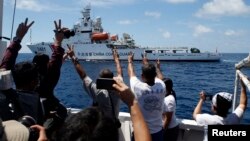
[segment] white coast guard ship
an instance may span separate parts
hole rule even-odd
[[[199,49],[195,48],[182,47],[160,48],[143,48],[135,45],[135,42],[128,33],[124,33],[121,39],[118,38],[118,35],[112,35],[109,33],[104,31],[102,27],[102,22],[100,17],[93,21],[90,16],[90,9],[91,11],[89,4],[83,9],[82,13],[83,17],[79,24],[74,25],[71,33],[73,33],[70,38],[64,39],[62,44],[63,48],[67,48],[67,44],[71,45],[74,44],[75,53],[79,60],[113,60],[112,53],[112,48],[117,48],[120,58],[120,60],[127,60],[127,56],[131,50],[134,54],[134,60],[142,60],[141,55],[146,52],[149,60],[154,60],[159,59],[162,61],[219,61],[221,57],[219,53],[211,53],[209,52],[201,53]],[[33,53],[44,53],[50,56],[52,52],[51,48],[52,42],[42,42],[41,43],[31,44],[33,43],[26,44]]]

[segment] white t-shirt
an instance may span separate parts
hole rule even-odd
[[[197,124],[204,125],[225,125],[240,124],[240,122],[243,116],[244,112],[244,110],[239,107],[237,107],[234,111],[234,112],[230,114],[225,118],[221,117],[217,115],[203,114],[197,114],[196,119]]]
[[[98,106],[101,110],[105,117],[108,117],[113,118],[113,112],[111,103],[109,95],[110,96],[111,96],[112,101],[116,117],[118,118],[120,107],[120,99],[117,93],[119,92],[114,90],[109,91],[104,89],[97,89],[96,87],[96,83],[94,83],[92,79],[90,77],[86,76],[83,81],[83,86],[85,90],[86,90],[88,94],[93,100],[93,101],[98,103]],[[123,79],[121,78],[120,78],[121,80]]]
[[[171,120],[169,124],[168,128],[172,128],[177,126],[179,124],[176,118],[175,111],[176,113],[176,103],[175,99],[173,95],[169,95],[165,97],[164,100],[164,108],[163,112],[173,112]]]
[[[147,83],[141,82],[138,78],[134,76],[135,77],[131,77],[130,82],[131,89],[135,95],[135,96],[137,99],[141,110],[145,120],[149,128],[151,134],[159,132],[163,128],[162,123],[162,122],[163,102],[166,91],[164,82],[161,80],[157,78],[155,78],[155,83],[153,86],[149,86]]]

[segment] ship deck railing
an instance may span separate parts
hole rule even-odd
[[[247,87],[248,91],[250,91],[250,82],[248,76],[241,70],[244,68],[250,68],[250,52],[249,55],[247,57],[235,64],[236,73],[235,74],[235,80],[234,95],[232,109],[235,109],[236,107],[236,102],[238,97],[237,96],[239,82],[240,78],[241,78],[245,86]]]

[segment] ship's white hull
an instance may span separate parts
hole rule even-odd
[[[150,60],[155,60],[159,59],[162,61],[219,61],[221,57],[219,53],[209,53],[211,52],[203,53],[186,53],[184,52],[180,53],[176,53],[166,52],[165,53],[164,48],[153,49],[149,48],[128,48],[124,49],[122,48],[117,50],[120,56],[120,60],[127,60],[127,57],[130,52],[134,52],[134,60],[142,60],[142,55],[146,50],[147,52],[147,58]],[[106,44],[91,44],[77,45],[77,43],[74,47],[75,53],[79,60],[104,60],[102,61],[109,60],[113,60],[112,51]],[[27,45],[32,52],[36,54],[37,53],[41,53],[48,54],[50,57],[52,53],[51,43],[39,43],[37,44],[31,44]],[[64,48],[66,49],[65,45]]]

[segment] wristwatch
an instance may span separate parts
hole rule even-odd
[[[14,36],[13,41],[17,43],[21,43],[21,39],[17,38],[19,37],[15,37]]]

